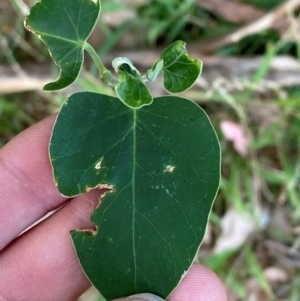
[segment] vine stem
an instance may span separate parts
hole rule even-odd
[[[93,47],[87,42],[84,43],[84,48],[89,54],[93,60],[96,66],[99,71],[101,80],[110,86],[115,87],[118,83],[119,82],[117,78],[105,67],[102,61]]]

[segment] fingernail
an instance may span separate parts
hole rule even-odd
[[[130,300],[131,301],[165,301],[165,300],[155,295],[148,293],[142,293],[144,294],[139,294],[130,296],[125,299],[124,301]]]

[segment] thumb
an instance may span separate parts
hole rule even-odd
[[[120,299],[114,301],[165,301],[165,300],[155,295],[148,293],[142,293],[144,294],[139,294],[130,296],[125,298],[126,299]]]

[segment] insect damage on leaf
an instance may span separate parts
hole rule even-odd
[[[71,233],[72,235],[72,232],[79,231],[82,233],[84,233],[89,236],[96,236],[98,231],[97,227],[94,228],[96,229],[86,229],[76,230],[72,230]]]
[[[174,171],[175,167],[176,166],[168,165],[167,165],[165,170],[163,171],[166,172],[172,173]]]
[[[96,169],[98,170],[101,169],[101,164],[103,160],[103,158],[101,158],[101,160],[96,163],[95,168]]]
[[[103,195],[103,196],[108,192],[113,192],[114,190],[114,189],[113,185],[105,184],[106,183],[103,183],[99,184],[93,187],[89,187],[87,186],[85,190],[85,192],[88,192],[92,190],[97,189],[97,188],[101,190],[101,189],[105,189],[106,190]]]

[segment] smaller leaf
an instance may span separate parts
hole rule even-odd
[[[185,43],[182,41],[177,41],[172,44],[162,53],[161,58],[163,60],[164,64],[163,70],[164,84],[165,89],[171,93],[179,93],[184,91],[191,87],[195,82],[199,76],[201,72],[202,68],[202,62],[196,59],[192,59],[188,54],[185,47]]]
[[[115,87],[115,91],[117,95],[122,102],[128,106],[132,108],[139,108],[145,105],[148,105],[152,103],[153,99],[150,92],[146,86],[143,82],[142,78],[139,72],[133,65],[131,61],[127,58],[116,58],[113,62],[113,66],[115,70],[119,76],[119,82]]]

